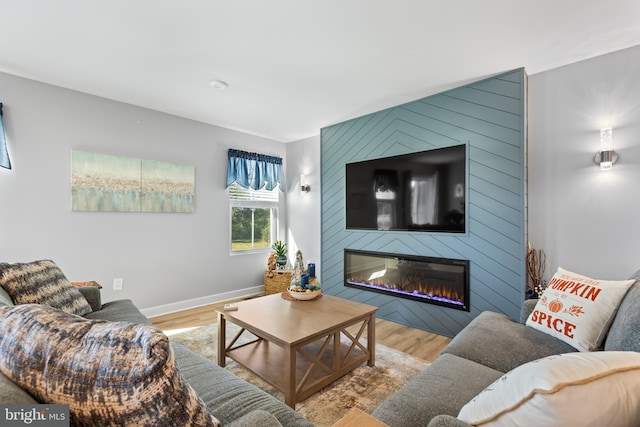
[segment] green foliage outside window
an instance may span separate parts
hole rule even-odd
[[[232,228],[231,233],[232,243],[232,250],[242,250],[268,248],[271,244],[270,240],[271,236],[271,208],[266,208],[232,207]]]

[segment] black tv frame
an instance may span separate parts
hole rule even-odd
[[[469,146],[468,141],[420,151],[356,161],[345,163],[345,229],[349,231],[353,231],[412,232],[463,235],[468,235],[468,210],[469,196],[468,192],[469,174]],[[406,226],[386,229],[384,228],[361,226],[354,226],[349,220],[349,207],[350,203],[354,203],[354,195],[349,193],[350,190],[348,178],[348,170],[350,165],[354,165],[377,162],[382,163],[389,161],[408,159],[415,158],[425,155],[435,154],[439,151],[443,151],[452,148],[456,149],[463,148],[464,154],[464,167],[462,188],[463,192],[461,204],[461,211],[455,213],[462,216],[461,223],[455,224],[448,224],[440,221],[436,224],[430,224],[423,226],[418,226],[410,224],[406,224]],[[405,199],[401,203],[406,204]],[[452,212],[451,208],[447,213]]]

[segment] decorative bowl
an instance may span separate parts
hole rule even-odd
[[[316,290],[311,290],[307,289],[303,290],[296,290],[290,287],[287,290],[289,294],[290,295],[294,298],[300,300],[310,300],[317,297],[317,296],[322,293],[320,289]]]

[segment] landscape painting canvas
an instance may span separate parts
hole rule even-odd
[[[195,170],[193,166],[184,165],[148,160],[142,160],[141,205],[141,211],[146,212],[194,212],[195,182]]]
[[[195,195],[195,170],[193,166],[183,165],[72,150],[71,173],[72,210],[77,211],[150,212],[193,212]]]
[[[72,156],[71,186],[72,190],[72,211],[107,211],[140,212],[141,165],[140,159],[129,158],[74,150]]]

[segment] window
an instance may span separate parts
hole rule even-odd
[[[272,156],[233,149],[228,149],[227,185],[230,203],[231,253],[236,253],[262,251],[268,251],[271,246],[272,242],[276,240],[278,227],[278,208],[280,192],[284,192],[284,178],[281,158]]]
[[[257,190],[242,187],[235,182],[228,187],[230,206],[231,232],[231,253],[238,253],[252,251],[265,251],[270,249],[272,242],[277,239],[278,219],[278,209],[280,189],[276,188],[270,191],[265,189]]]
[[[2,119],[3,114],[2,109],[3,104],[0,102],[0,166],[7,169],[11,169],[11,163],[9,158],[9,154],[7,148],[6,139]]]

